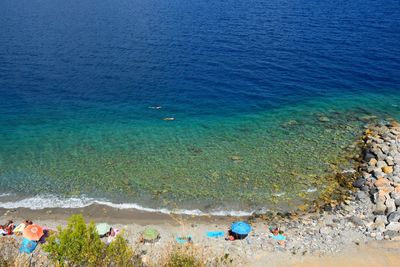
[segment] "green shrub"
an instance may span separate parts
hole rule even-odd
[[[109,266],[111,264],[116,266],[133,267],[134,265],[134,254],[132,250],[129,246],[127,241],[123,238],[121,234],[117,235],[114,241],[110,243],[106,250],[106,261]]]
[[[56,234],[49,237],[46,243],[43,247],[44,251],[48,252],[50,258],[54,263],[55,265],[68,266],[133,266],[132,258],[134,254],[127,242],[123,237],[122,234],[118,235],[112,243],[107,247],[101,240],[96,230],[94,223],[86,224],[82,216],[83,215],[74,215],[69,218],[67,226],[63,229],[60,225]]]
[[[175,249],[169,256],[165,264],[166,267],[201,267],[205,265],[196,257],[195,256],[194,252],[188,249]]]

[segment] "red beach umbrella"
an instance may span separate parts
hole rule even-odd
[[[28,239],[30,240],[37,241],[43,236],[43,229],[39,225],[33,224],[32,225],[28,225],[28,226],[24,228],[23,232],[23,236]]]

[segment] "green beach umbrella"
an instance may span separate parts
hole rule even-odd
[[[149,241],[151,241],[157,239],[159,235],[159,233],[156,229],[150,228],[146,228],[143,233],[143,239]]]
[[[99,235],[103,235],[110,231],[111,226],[109,224],[105,223],[99,223],[101,224],[96,224],[96,229]]]

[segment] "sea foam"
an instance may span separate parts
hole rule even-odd
[[[9,209],[22,208],[28,208],[34,210],[38,210],[48,208],[83,208],[95,204],[103,205],[119,209],[134,209],[149,212],[167,214],[181,214],[185,215],[208,216],[210,215],[215,216],[230,216],[239,217],[252,215],[255,211],[218,210],[214,210],[207,212],[196,209],[192,210],[186,209],[177,209],[172,210],[165,208],[148,208],[135,203],[113,203],[105,200],[101,200],[85,197],[75,197],[65,198],[49,195],[47,196],[38,196],[21,199],[16,201],[0,202],[0,207]]]

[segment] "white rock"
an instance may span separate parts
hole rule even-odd
[[[399,222],[400,220],[400,212],[394,211],[396,212],[393,212],[389,214],[387,219],[388,219],[389,222]]]
[[[394,165],[394,161],[393,157],[389,156],[385,159],[385,160],[387,164],[387,165],[392,166]]]
[[[396,209],[395,200],[390,198],[386,200],[385,203],[385,204],[387,208],[387,214],[389,214],[395,211]]]
[[[386,227],[386,230],[391,231],[395,231],[399,232],[400,230],[400,222],[393,222],[389,223]]]
[[[383,177],[385,175],[382,170],[381,168],[374,168],[373,171],[374,176],[378,178],[379,177]]]
[[[387,166],[386,162],[381,160],[377,162],[376,167],[381,169],[386,166]]]
[[[377,217],[376,215],[374,222],[378,224],[383,223],[386,225],[387,223],[388,225],[388,221],[386,216],[384,215],[378,215]]]

